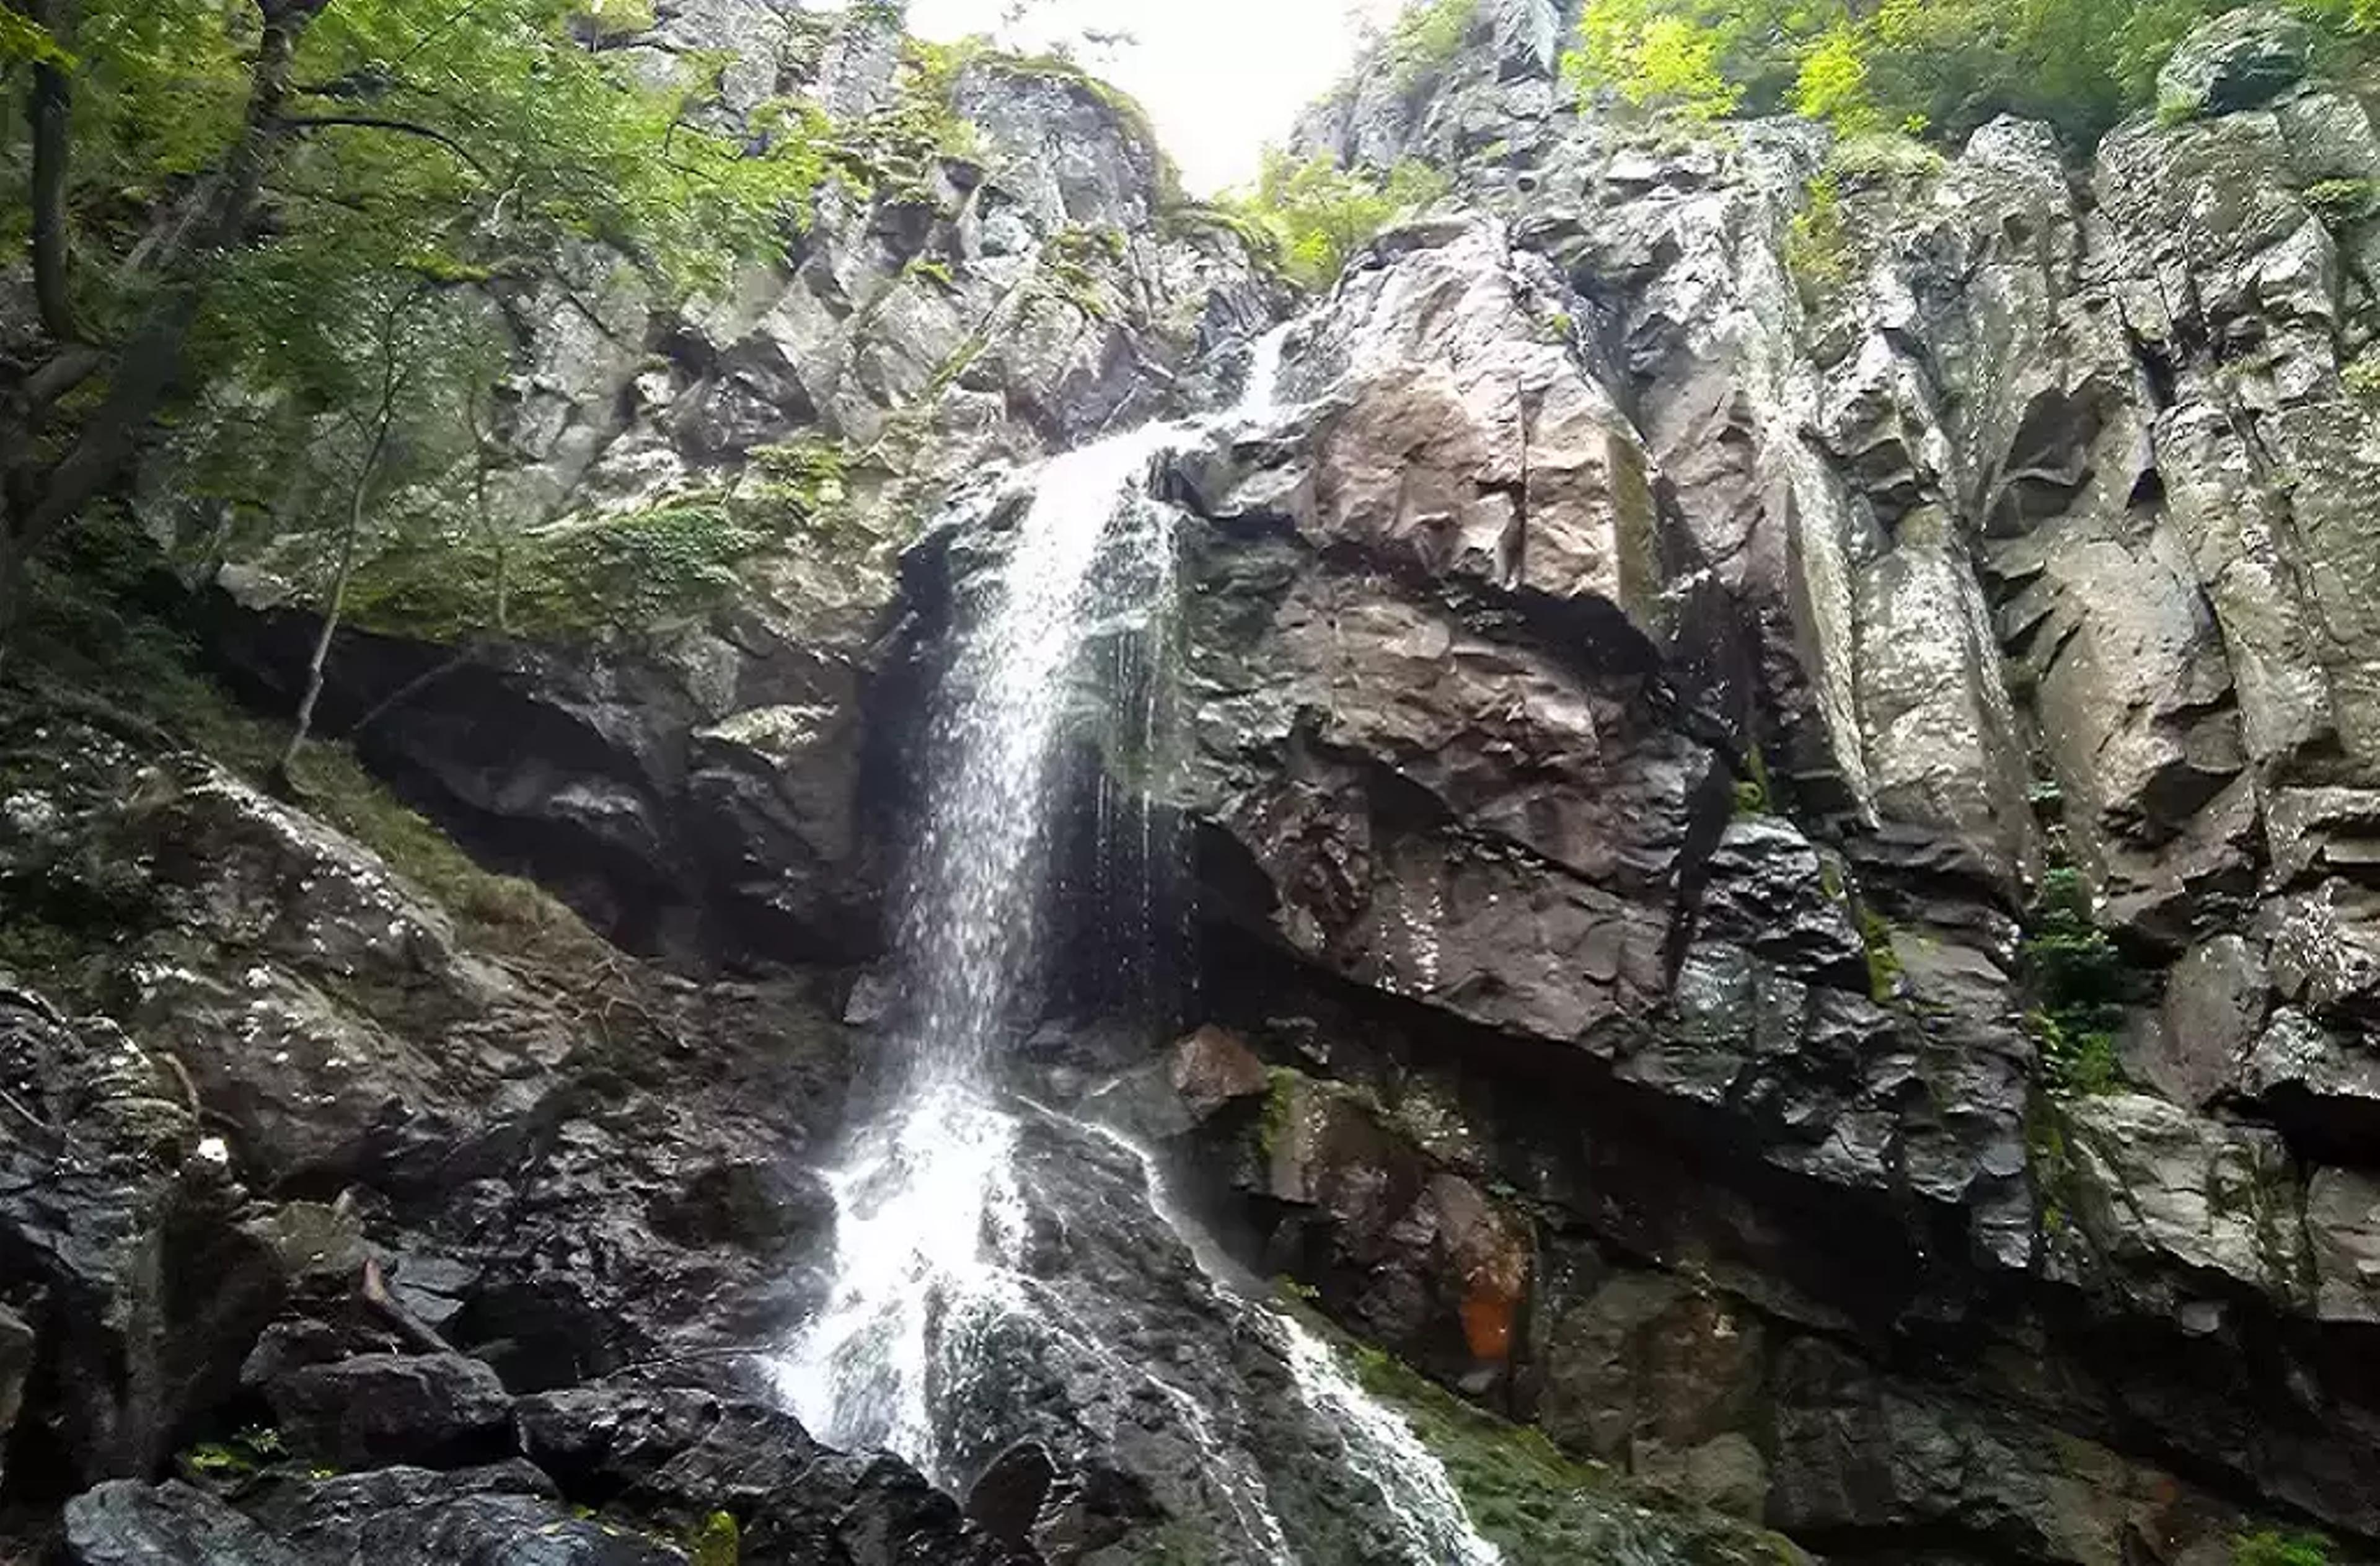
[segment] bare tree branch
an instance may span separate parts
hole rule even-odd
[[[492,172],[469,149],[449,134],[418,123],[383,116],[342,114],[287,116],[281,122],[292,130],[343,127],[381,130],[429,140],[445,149],[484,180],[494,183]]]

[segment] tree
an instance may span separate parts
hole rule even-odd
[[[2190,28],[2241,0],[1588,0],[1565,68],[1585,95],[1611,94],[1634,105],[1705,117],[1791,111],[1828,120],[1850,134],[1882,129],[1927,131],[1955,140],[1998,114],[2010,113],[2052,122],[2078,150],[2086,149],[2120,118],[2151,102],[2156,71]],[[2353,36],[2380,22],[2380,0],[2287,0],[2290,6],[2336,36]]]
[[[609,54],[583,46],[597,30],[574,0],[1,0],[0,64],[24,125],[25,220],[40,324],[37,341],[7,346],[0,370],[0,647],[14,618],[28,557],[116,486],[169,416],[209,406],[242,407],[241,428],[274,427],[293,440],[370,405],[384,346],[358,330],[398,297],[470,295],[500,314],[552,278],[559,255],[612,254],[663,301],[722,282],[735,257],[776,247],[826,164],[815,110],[774,103],[735,127],[716,110],[715,81],[697,75],[666,89],[634,82]],[[215,455],[225,499],[257,513],[286,466],[285,448]],[[385,445],[354,490],[366,511],[397,487],[388,467],[407,419],[392,413]],[[410,399],[436,371],[404,378]]]
[[[1255,188],[1225,199],[1222,208],[1266,244],[1291,282],[1312,291],[1332,285],[1354,252],[1388,225],[1415,214],[1442,196],[1448,185],[1445,176],[1417,162],[1402,162],[1384,176],[1341,166],[1326,152],[1301,161],[1278,149],[1268,149]]]

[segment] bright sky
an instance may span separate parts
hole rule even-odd
[[[1264,144],[1284,140],[1300,108],[1324,93],[1347,69],[1365,19],[1383,20],[1398,11],[1398,0],[911,0],[907,25],[917,34],[941,41],[990,32],[1005,47],[1031,53],[1062,42],[1077,60],[1144,103],[1192,193],[1205,195],[1254,177]]]

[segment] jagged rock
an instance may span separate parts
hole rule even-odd
[[[1263,1063],[1244,1043],[1227,1030],[1210,1025],[1199,1027],[1175,1044],[1169,1074],[1170,1082],[1195,1119],[1204,1120],[1233,1101],[1266,1093],[1269,1082]]]
[[[155,1471],[188,1419],[226,1395],[236,1384],[238,1354],[277,1307],[285,1284],[271,1248],[243,1226],[245,1193],[230,1182],[219,1148],[202,1145],[191,1106],[170,1069],[112,1026],[93,1019],[69,1024],[33,995],[0,989],[0,1086],[6,1086],[9,1133],[0,1139],[0,1273],[25,1307],[36,1360],[43,1368],[14,1422],[43,1430],[49,1465],[85,1483]]]
[[[2346,1025],[2325,1025],[2298,1008],[2279,1007],[2241,1050],[2236,1078],[2236,1089],[2288,1130],[2293,1144],[2318,1156],[2360,1159],[2367,1155],[2374,1131],[2380,1128],[2380,1061],[2365,1030]]]
[[[2176,1106],[2141,1095],[2106,1095],[2075,1100],[2061,1113],[2060,1165],[2046,1176],[2047,1193],[2065,1226],[2050,1232],[2053,1263],[2075,1269],[2074,1244],[2087,1245],[2094,1259],[2078,1264],[2081,1277],[2113,1283],[2150,1308],[2172,1312],[2194,1330],[2219,1321],[2224,1306],[2192,1275],[2206,1275],[2244,1286],[2292,1310],[2301,1307],[2306,1262],[2301,1215],[2304,1198],[2284,1144],[2272,1133],[2198,1120]]]
[[[2315,1281],[2315,1313],[2325,1321],[2380,1322],[2380,1184],[2364,1173],[2325,1168],[2314,1172],[2307,1186],[2306,1222]]]
[[[261,1390],[295,1451],[345,1468],[444,1461],[497,1444],[508,1420],[512,1401],[492,1369],[480,1360],[452,1354],[422,1355],[366,1354],[328,1364],[295,1366],[262,1379]]]
[[[308,1562],[386,1561],[391,1566],[427,1566],[433,1561],[526,1561],[537,1566],[658,1566],[684,1559],[668,1542],[582,1514],[563,1501],[550,1478],[526,1463],[516,1460],[489,1467],[443,1472],[401,1466],[352,1475],[299,1477],[283,1471],[267,1475],[257,1491],[240,1496],[240,1504]]]
[[[752,1560],[866,1559],[991,1566],[1010,1560],[1009,1550],[965,1522],[957,1503],[934,1490],[908,1466],[889,1455],[842,1457],[818,1447],[791,1417],[757,1402],[687,1388],[611,1384],[524,1399],[517,1411],[521,1443],[529,1458],[555,1475],[566,1492],[618,1497],[649,1513],[699,1517],[723,1508],[739,1518],[742,1549]]]
[[[277,1542],[249,1519],[206,1493],[176,1480],[152,1488],[135,1481],[120,1480],[101,1486],[70,1500],[66,1507],[63,1551],[73,1566],[303,1566],[305,1558]]]
[[[966,1499],[966,1514],[991,1536],[1014,1549],[1031,1548],[1034,1529],[1059,1474],[1046,1449],[1030,1441],[1017,1444],[993,1459],[970,1486]]]
[[[1745,1432],[1758,1428],[1767,1357],[1767,1331],[1758,1317],[1738,1312],[1726,1301],[1661,1274],[1621,1272],[1567,1306],[1555,1319],[1540,1352],[1546,1370],[1537,1419],[1556,1439],[1678,1487],[1699,1501],[1757,1516],[1767,1490],[1757,1448],[1745,1465]]]
[[[2301,21],[2277,11],[2251,6],[2231,11],[2191,34],[2157,75],[2157,95],[2161,115],[2224,115],[2265,104],[2304,79],[2309,71],[2313,50],[2313,33]]]
[[[2269,980],[2260,953],[2238,935],[2219,935],[2192,949],[2169,972],[2155,1057],[2137,1063],[2150,1082],[2176,1102],[2204,1108],[2240,1083],[2241,1065],[2265,1022]]]

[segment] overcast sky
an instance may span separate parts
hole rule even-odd
[[[1021,22],[1008,23],[1016,0],[912,0],[907,19],[912,31],[943,41],[981,32],[993,33],[1004,46],[1031,52],[1062,41],[1080,61],[1135,96],[1147,106],[1192,192],[1203,195],[1253,178],[1264,143],[1283,140],[1299,109],[1334,84],[1350,62],[1362,19],[1394,15],[1398,0],[1030,0]],[[1086,31],[1130,40],[1102,46]]]

